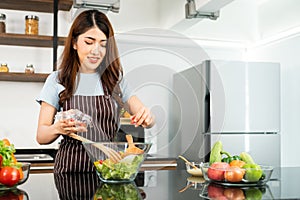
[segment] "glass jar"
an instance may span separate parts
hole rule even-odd
[[[25,34],[36,35],[38,35],[39,31],[39,17],[34,15],[29,15],[25,16]]]
[[[6,63],[2,63],[0,67],[0,72],[9,72],[9,69]]]
[[[0,33],[6,33],[6,15],[2,13],[0,13]]]
[[[32,73],[30,74],[34,73],[34,68],[32,64],[27,64],[25,68],[25,73]]]

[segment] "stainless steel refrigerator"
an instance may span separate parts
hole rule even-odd
[[[171,132],[170,137],[170,154],[181,154],[192,160],[208,161],[211,146],[218,140],[222,141],[224,149],[234,155],[238,155],[243,151],[249,152],[257,163],[264,165],[271,165],[278,168],[281,165],[280,156],[280,63],[258,62],[228,61],[216,60],[206,60],[201,64],[177,73],[173,76],[173,84],[172,111],[170,114],[170,128]],[[275,179],[280,177],[279,170],[275,169],[272,176]]]

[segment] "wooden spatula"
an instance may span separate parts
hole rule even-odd
[[[134,154],[143,154],[144,152],[145,151],[135,146],[134,142],[133,144],[133,139],[132,135],[128,134],[126,136],[126,139],[128,143],[128,147],[125,152],[125,155]]]

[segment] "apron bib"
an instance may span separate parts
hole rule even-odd
[[[96,96],[87,96],[75,95],[65,102],[63,108],[64,111],[71,109],[77,109],[86,114],[92,116],[92,127],[88,126],[87,132],[78,132],[77,134],[88,139],[96,142],[105,141],[113,141],[115,135],[118,129],[119,118],[115,103],[111,95],[109,95],[107,90],[104,86],[104,95]],[[89,172],[95,171],[93,164],[90,160],[81,142],[74,139],[70,137],[63,135],[63,138],[61,142],[60,146],[56,155],[54,166],[54,173],[66,173]]]

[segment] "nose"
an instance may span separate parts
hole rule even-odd
[[[100,54],[100,50],[101,52],[100,48],[101,48],[100,44],[96,43],[95,44],[93,48],[92,48],[91,52],[93,55],[97,55]]]

